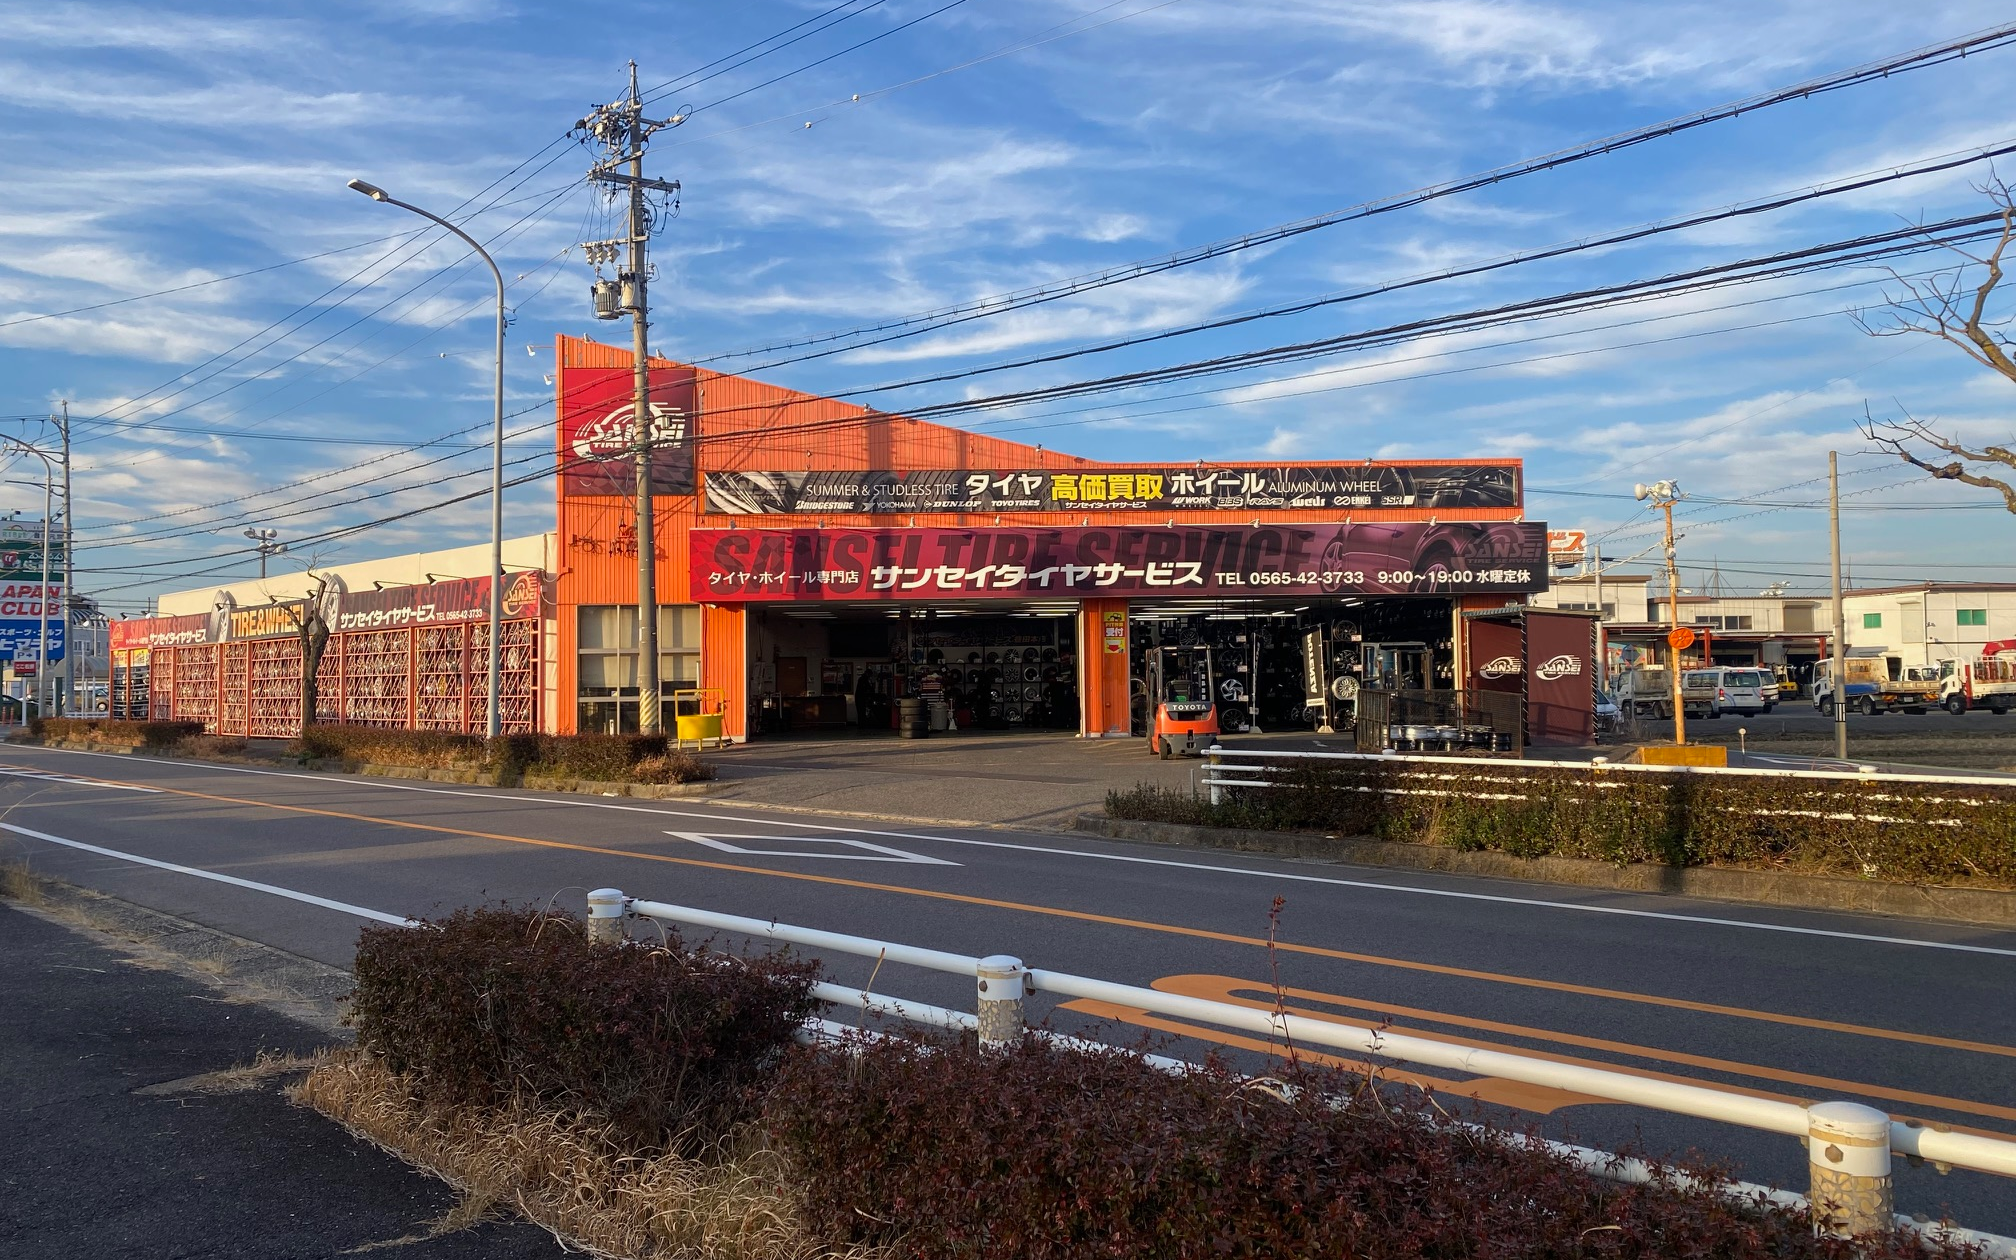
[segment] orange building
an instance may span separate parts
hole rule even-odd
[[[1243,693],[1247,720],[1301,712],[1324,695],[1301,667],[1312,650],[1330,654],[1319,673],[1422,687],[1458,687],[1462,610],[1502,606],[1546,585],[1545,525],[1525,521],[1519,461],[1355,461],[1299,464],[1183,461],[1104,463],[670,362],[653,361],[654,547],[660,614],[661,686],[667,696],[699,690],[736,739],[774,729],[876,724],[887,700],[930,688],[954,725],[1047,726],[1102,738],[1138,726],[1143,653],[1168,641],[1220,642],[1229,694]],[[621,730],[634,726],[637,563],[631,406],[633,361],[629,349],[563,337],[557,345],[558,456],[555,603],[559,729]]]
[[[718,712],[728,738],[848,726],[887,731],[905,706],[940,729],[1058,729],[1098,738],[1139,732],[1154,665],[1187,651],[1229,731],[1327,721],[1360,685],[1401,691],[1474,687],[1485,664],[1465,652],[1473,614],[1518,603],[1547,584],[1546,526],[1525,519],[1519,460],[1248,462],[1154,459],[1106,463],[657,359],[650,370],[654,556],[664,714]],[[556,344],[556,508],[552,534],[522,539],[507,599],[505,728],[563,732],[635,730],[639,708],[633,368],[630,350],[563,336]],[[467,550],[360,563],[319,575],[333,636],[323,663],[322,720],[465,731],[482,730],[488,577]],[[176,616],[117,623],[113,631],[115,715],[197,718],[221,733],[287,735],[299,728],[298,574],[291,589],[263,583],[163,597]]]

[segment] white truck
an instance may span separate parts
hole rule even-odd
[[[2016,639],[1984,643],[1980,658],[1972,660],[1952,658],[1941,660],[1937,677],[1941,690],[1940,703],[1951,713],[1959,715],[1975,708],[1986,708],[1998,715],[2016,707]]]
[[[1874,716],[1899,710],[1919,715],[1940,702],[1942,684],[1936,670],[1905,666],[1900,656],[1888,655],[1880,648],[1850,648],[1844,662],[1844,691],[1847,710]],[[1834,711],[1833,660],[1825,658],[1816,663],[1812,680],[1814,708],[1828,715]]]
[[[1621,714],[1628,719],[1669,719],[1672,715],[1671,675],[1664,666],[1648,665],[1630,669],[1618,678],[1615,699]],[[1682,704],[1686,716],[1699,718],[1718,717],[1716,698],[1719,670],[1694,669],[1682,671]]]

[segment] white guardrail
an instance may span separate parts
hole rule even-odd
[[[1389,752],[1372,753],[1354,752],[1344,753],[1230,749],[1215,745],[1206,749],[1210,773],[1202,782],[1208,787],[1268,787],[1275,786],[1257,778],[1223,778],[1227,775],[1263,775],[1270,762],[1346,762],[1427,767],[1441,766],[1462,767],[1474,772],[1533,769],[1588,772],[1592,778],[1611,773],[1631,774],[1723,776],[1826,782],[1998,787],[2016,794],[2016,777],[1952,776],[1882,773],[1873,766],[1860,766],[1854,770],[1811,770],[1738,767],[1649,765],[1611,761],[1606,758],[1580,761],[1471,757]]]
[[[1793,1103],[1489,1049],[1469,1047],[1025,966],[1011,955],[976,957],[627,896],[607,887],[588,894],[589,939],[612,943],[626,938],[626,917],[634,916],[968,977],[976,981],[976,1012],[958,1011],[822,982],[812,992],[822,1001],[920,1025],[976,1034],[982,1046],[999,1046],[1031,1034],[1071,1048],[1113,1052],[1116,1047],[1025,1026],[1022,1002],[1037,992],[1097,1000],[1223,1028],[1262,1033],[1300,1044],[1540,1086],[1795,1137],[1808,1145],[1811,1197],[1744,1182],[1719,1182],[1701,1187],[1743,1199],[1761,1197],[1792,1208],[1815,1204],[1816,1228],[1844,1236],[1903,1229],[1980,1246],[1988,1256],[2016,1260],[2016,1240],[1893,1212],[1892,1153],[1947,1170],[1958,1167],[2016,1178],[2016,1141],[1896,1121],[1880,1110],[1853,1102]],[[1555,1141],[1546,1146],[1605,1179],[1641,1185],[1661,1175],[1643,1161]],[[807,1043],[833,1042],[856,1031],[847,1025],[815,1017],[800,1036]],[[1196,1065],[1152,1054],[1145,1059],[1162,1070],[1182,1073]]]

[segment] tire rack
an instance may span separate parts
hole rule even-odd
[[[331,634],[319,671],[318,720],[329,723],[481,733],[486,727],[488,624],[476,622]],[[242,642],[152,649],[149,666],[127,669],[129,703],[137,708],[144,694],[153,718],[201,721],[208,731],[223,734],[281,739],[299,732],[301,644],[290,636]],[[504,623],[501,686],[503,731],[523,734],[537,729],[540,622],[524,618]]]

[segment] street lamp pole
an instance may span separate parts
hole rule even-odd
[[[385,191],[360,179],[351,179],[346,186],[377,201],[404,209],[432,222],[461,238],[485,263],[492,272],[496,290],[496,330],[491,492],[491,573],[488,615],[487,706],[486,734],[493,739],[501,734],[501,633],[504,572],[502,549],[503,510],[502,505],[504,422],[504,356],[506,325],[505,288],[500,272],[491,256],[472,236],[444,218],[389,196]]]
[[[47,715],[44,694],[48,663],[49,612],[51,571],[50,558],[54,481],[54,461],[51,456],[28,442],[18,439],[7,439],[8,447],[39,458],[45,465],[45,505],[41,547],[42,569],[40,594],[37,603],[39,616],[34,693],[38,718]]]

